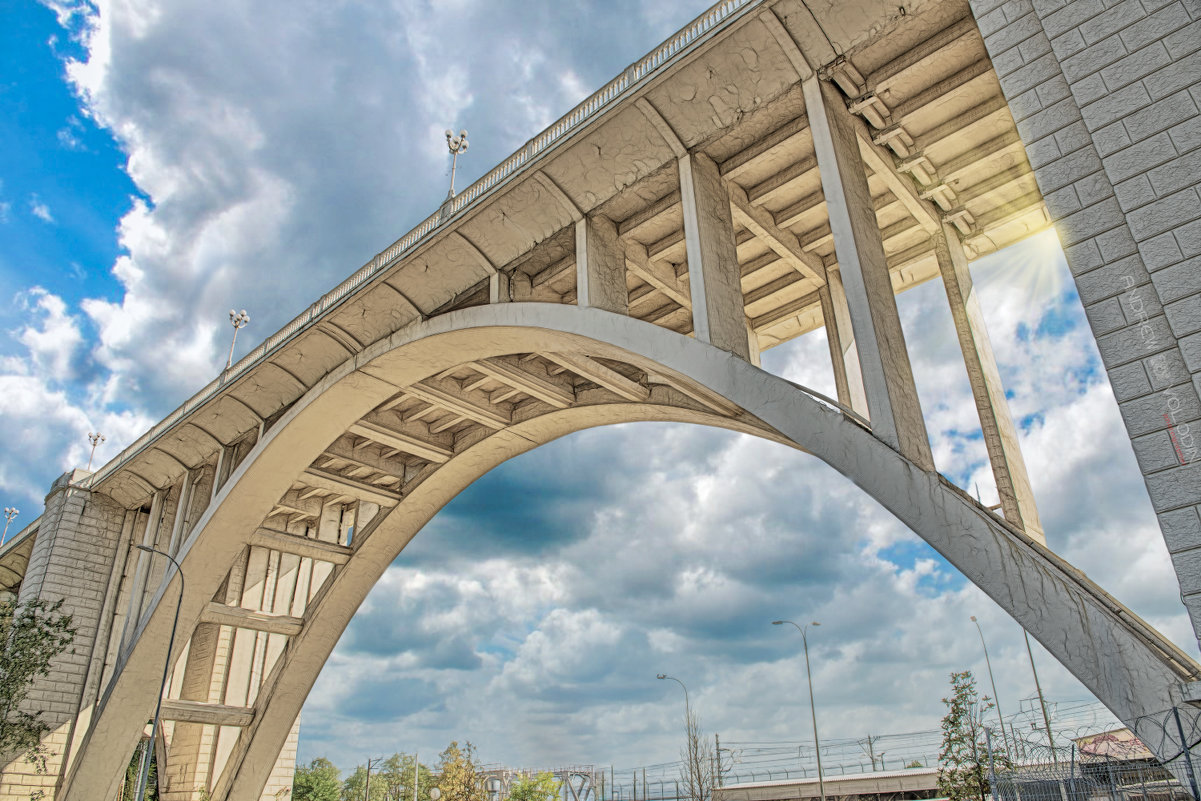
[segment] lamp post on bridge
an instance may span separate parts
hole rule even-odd
[[[227,371],[232,365],[232,359],[238,331],[249,323],[250,318],[245,309],[238,311],[231,309],[229,313],[230,321],[234,329],[233,339],[232,339],[226,367]]]
[[[794,626],[802,636],[810,698],[812,722],[815,741],[815,751],[820,797],[821,801],[826,801],[826,796],[824,788],[824,782],[820,754],[820,744],[817,725],[810,664],[807,643],[807,629],[809,625],[816,627],[822,625],[815,620],[803,627],[790,620],[773,620],[771,625],[779,625],[788,624]]]
[[[90,472],[94,457],[95,451],[99,443],[105,442],[105,436],[98,432],[88,432],[88,439],[91,444],[91,450],[88,464],[86,469]]]
[[[467,130],[461,129],[458,135],[454,135],[453,130],[447,129],[445,133],[447,144],[449,151],[452,155],[452,168],[449,191],[446,200],[448,201],[454,198],[455,194],[454,187],[458,156],[468,150],[469,144],[467,137]]]
[[[5,541],[10,523],[19,515],[19,510],[15,507],[5,507],[4,510],[5,523],[3,531],[3,534],[0,534],[0,546]]]
[[[185,586],[185,577],[180,565],[170,554],[146,545],[136,545],[137,549],[153,554],[158,554],[168,559],[175,567],[180,579],[180,586],[170,638],[154,717],[149,744],[143,752],[139,772],[139,777],[134,801],[143,801],[148,777],[150,754],[154,746],[161,715],[162,698],[165,693],[172,663],[171,659],[173,647]]]

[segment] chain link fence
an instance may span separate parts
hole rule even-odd
[[[1141,718],[1134,727],[1137,733],[1121,729],[1076,738],[1053,747],[1037,742],[1021,742],[1015,764],[994,770],[997,801],[1198,801],[1196,782],[1197,758],[1201,756],[1201,716],[1193,707],[1179,707]]]

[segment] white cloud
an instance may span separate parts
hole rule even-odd
[[[54,218],[48,206],[35,194],[30,197],[29,204],[30,213],[44,222],[49,223],[54,223]]]
[[[730,738],[800,739],[802,661],[795,633],[769,626],[778,616],[823,622],[810,641],[821,714],[833,737],[933,727],[950,669],[984,667],[969,613],[981,618],[1006,706],[1031,693],[1024,646],[1013,622],[854,486],[809,456],[749,438],[687,427],[637,425],[577,434],[498,469],[432,522],[385,575],[340,643],[306,707],[300,757],[326,754],[347,767],[366,750],[419,748],[428,758],[454,737],[475,739],[487,760],[523,763],[672,760],[677,750],[678,694],[653,678],[664,671],[686,680],[706,727]],[[229,307],[247,308],[255,322],[238,340],[246,350],[436,207],[446,191],[445,127],[470,129],[473,148],[459,166],[462,187],[708,4],[522,4],[521,15],[502,3],[336,5],[309,0],[283,6],[114,0],[52,8],[88,44],[88,58],[68,69],[88,113],[115,132],[141,193],[117,231],[124,252],[111,267],[121,293],[72,304],[35,287],[22,295],[30,322],[16,332],[0,378],[0,416],[13,435],[0,467],[0,485],[32,509],[58,471],[87,462],[86,431],[100,429],[109,437],[97,460],[110,457],[224,365]],[[1181,642],[1192,636],[1173,591],[1174,579],[1089,334],[1059,266],[1044,259],[1014,263],[1012,253],[974,267],[997,354],[1024,431],[1023,442],[1052,546]],[[939,466],[949,475],[993,493],[941,287],[933,283],[901,296],[902,313]],[[824,333],[816,332],[764,355],[765,367],[830,396],[834,391]],[[1046,689],[1055,697],[1080,697],[1080,686],[1040,653]],[[1038,326],[1061,317],[1073,325]]]
[[[28,349],[29,357],[28,371],[54,383],[64,383],[76,377],[73,363],[79,355],[83,340],[77,320],[68,314],[66,305],[62,299],[39,287],[34,287],[17,300],[24,313],[36,319],[34,323],[24,326],[15,336]]]

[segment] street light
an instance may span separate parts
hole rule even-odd
[[[105,436],[98,432],[93,433],[89,431],[88,435],[88,439],[91,444],[91,451],[88,464],[86,469],[90,471],[96,449],[99,443],[105,442]]]
[[[807,643],[807,626],[803,627],[790,620],[772,620],[772,625],[790,624],[794,626],[802,636],[811,706],[811,712],[815,743],[815,750],[820,797],[821,801],[826,801],[826,796],[824,788],[824,781],[820,756],[820,745],[816,720],[815,707],[811,673]],[[818,621],[811,621],[810,625],[817,627],[821,625]]]
[[[700,775],[698,775],[696,761],[694,757],[696,753],[693,741],[692,721],[690,709],[689,694],[686,686],[680,679],[661,673],[656,675],[657,679],[674,681],[680,685],[684,692],[686,713],[686,752],[688,757],[687,764],[690,787],[689,793],[698,793],[700,786]],[[644,786],[644,795],[646,790]]]
[[[250,319],[245,309],[237,311],[231,309],[229,313],[230,321],[234,329],[233,339],[232,339],[226,367],[227,371],[232,365],[232,359],[238,331],[243,327],[249,323]]]
[[[4,510],[5,523],[2,536],[0,534],[0,544],[3,544],[6,538],[9,525],[19,514],[19,510],[14,507],[5,507]]]
[[[160,720],[162,700],[166,687],[172,663],[171,660],[173,645],[185,588],[185,578],[180,565],[172,556],[160,550],[144,545],[136,545],[137,549],[153,554],[159,554],[170,560],[175,567],[180,579],[180,587],[164,668],[155,714],[152,726],[150,742],[147,748],[143,751],[134,801],[143,801],[148,777],[149,761],[151,750],[154,746],[154,742]]]
[[[1013,753],[1010,745],[1008,736],[999,704],[999,699],[996,688],[990,661],[985,640],[979,623],[975,615],[971,615],[970,619],[977,627],[984,652],[995,704],[1002,734],[1005,743],[1006,751],[1011,754]]]
[[[447,129],[445,133],[448,148],[452,156],[452,170],[449,190],[447,200],[451,200],[455,195],[454,189],[455,175],[457,167],[457,159],[458,155],[467,151],[469,146],[467,138],[467,131],[463,128],[456,137],[451,130]]]
[[[1058,766],[1058,761],[1049,717],[1045,700],[1038,677],[1033,656],[1028,633],[1023,626],[1023,632],[1034,679],[1046,730],[1049,745],[1051,752],[1053,763]]]
[[[679,684],[682,688],[685,694],[686,710],[686,718],[690,718],[690,708],[688,690],[682,681],[674,677],[660,673],[655,677],[660,680],[672,680]]]

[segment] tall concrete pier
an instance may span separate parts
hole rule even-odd
[[[51,487],[43,514],[0,550],[0,576],[20,598],[65,599],[81,633],[32,697],[48,711],[50,760],[44,776],[18,758],[4,768],[0,798],[25,798],[36,788],[65,801],[111,798],[140,738],[154,738],[164,799],[252,800],[287,796],[301,706],[342,631],[385,568],[449,499],[497,464],[572,431],[630,420],[686,421],[752,434],[815,455],[854,481],[985,591],[1136,732],[1158,731],[1173,709],[1194,720],[1201,666],[1048,548],[968,262],[1054,226],[1063,244],[1196,628],[1201,630],[1201,402],[1201,8],[1195,1],[859,0],[816,9],[802,0],[725,0],[647,55],[350,276],[96,472],[69,472]],[[929,279],[943,281],[1001,502],[989,510],[939,475],[931,452],[894,294]],[[760,352],[824,325],[838,394],[830,399],[760,369]],[[181,579],[139,544],[179,559],[187,577],[162,726],[149,732]],[[1158,740],[1162,758],[1178,753],[1179,743]]]

